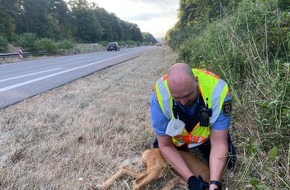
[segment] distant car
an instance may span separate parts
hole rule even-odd
[[[158,46],[162,46],[162,44],[163,43],[159,42],[155,45]]]
[[[107,47],[107,51],[111,51],[115,50],[116,51],[120,51],[120,48],[117,42],[109,42]]]

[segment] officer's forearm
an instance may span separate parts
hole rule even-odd
[[[228,148],[227,144],[223,143],[221,144],[213,145],[211,146],[210,161],[209,166],[210,164],[210,180],[213,180],[220,181],[222,177],[225,165],[227,160]]]
[[[184,180],[187,181],[189,177],[194,175],[188,167],[177,149],[174,147],[169,146],[165,146],[163,147],[159,147],[162,153],[162,154],[169,164],[173,167],[175,171],[177,171]]]

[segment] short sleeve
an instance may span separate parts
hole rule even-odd
[[[225,130],[229,129],[231,121],[231,116],[229,115],[224,114],[224,113],[223,109],[222,109],[216,121],[215,121],[211,127],[212,129],[217,130]],[[227,95],[224,102],[226,102],[230,100],[230,95]]]
[[[156,98],[155,92],[153,91],[151,96],[150,105],[150,112],[152,124],[152,126],[154,130],[157,135],[163,136],[167,135],[165,133],[167,126],[168,122],[169,124],[169,119],[164,115],[158,102]]]

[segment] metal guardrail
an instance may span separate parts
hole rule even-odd
[[[40,51],[36,52],[23,52],[23,57],[30,56],[38,56],[45,55],[48,53],[45,51]],[[15,57],[17,56],[18,58],[19,54],[18,52],[16,53],[0,53],[0,58],[4,58],[3,59],[10,57]]]
[[[4,59],[8,57],[14,57],[19,56],[19,53],[0,53],[0,58],[3,58]],[[24,57],[25,56],[27,56],[31,53],[27,52],[23,52]]]

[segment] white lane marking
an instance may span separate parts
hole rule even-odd
[[[20,83],[13,85],[8,86],[3,88],[0,88],[0,92],[2,92],[16,88],[28,84],[42,80],[58,75],[72,71],[83,68],[100,63],[106,61],[117,58],[117,57],[121,57],[125,55],[134,53],[142,50],[136,50],[136,51],[129,53],[123,54],[118,56],[103,60],[96,62],[95,62],[85,65],[77,67],[63,71],[49,75],[34,79],[30,80]]]
[[[4,79],[0,80],[0,82],[3,82],[11,80],[25,77],[35,75],[44,73],[52,71],[62,69],[60,68],[54,68],[56,69],[52,69],[38,72],[28,74],[15,77]]]

